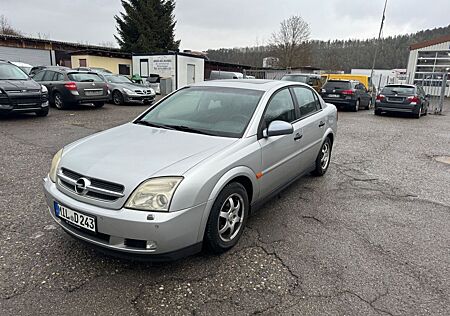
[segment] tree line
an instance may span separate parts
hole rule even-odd
[[[303,43],[302,55],[293,67],[309,65],[328,70],[342,70],[348,72],[353,68],[371,68],[376,46],[378,43],[376,38],[363,40],[352,39],[346,40],[332,40],[327,41],[315,40],[309,40]],[[409,48],[412,44],[432,39],[438,37],[450,34],[450,24],[449,26],[426,30],[411,34],[392,36],[382,38],[381,42],[381,46],[375,67],[381,69],[406,68],[409,55]],[[257,67],[261,67],[263,58],[271,56],[277,56],[277,52],[272,45],[240,48],[231,48],[211,49],[207,51],[208,56],[211,60],[241,64]]]

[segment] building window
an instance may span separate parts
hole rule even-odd
[[[131,73],[130,69],[130,65],[128,64],[120,64],[118,65],[119,69],[119,74],[124,75],[130,75]]]
[[[87,67],[87,63],[86,59],[79,59],[79,67]]]

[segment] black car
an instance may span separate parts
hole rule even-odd
[[[64,109],[74,105],[86,103],[93,103],[95,107],[102,107],[110,98],[109,91],[106,83],[97,73],[91,72],[85,72],[64,68],[47,68],[34,75],[33,79],[47,87],[48,91],[50,104],[54,105],[59,109]]]
[[[426,94],[422,87],[417,85],[395,84],[391,84],[385,86],[377,97],[375,105],[375,115],[380,115],[384,112],[395,112],[410,113],[418,119],[422,115],[426,115],[428,111],[429,101],[429,95]]]
[[[314,74],[297,73],[299,74],[292,73],[294,74],[288,74],[284,75],[281,79],[283,81],[288,81],[305,83],[312,87],[319,93],[322,87],[322,80],[320,75]]]
[[[9,113],[13,112],[28,113],[34,113],[38,116],[45,116],[49,113],[47,89],[43,86],[33,80],[18,67],[6,61],[0,61],[0,113]]]
[[[351,110],[356,112],[362,107],[369,109],[372,103],[372,99],[370,93],[363,84],[358,81],[348,80],[328,80],[321,89],[320,94],[325,102],[333,104],[337,107],[343,107]]]

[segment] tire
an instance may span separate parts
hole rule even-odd
[[[372,107],[372,99],[371,97],[366,108],[366,110],[370,110]]]
[[[353,112],[358,112],[360,104],[360,100],[358,100],[360,99],[356,100],[355,104],[352,109]]]
[[[62,96],[59,92],[55,92],[53,98],[53,103],[57,109],[62,110],[67,108],[68,107],[66,101],[65,103]]]
[[[323,143],[316,159],[315,166],[315,170],[311,173],[316,176],[323,176],[326,172],[329,166],[331,158],[331,154],[332,146],[330,138],[327,137]]]
[[[377,116],[381,116],[382,113],[381,110],[377,109],[375,109],[374,114]]]
[[[100,108],[104,106],[105,102],[94,102],[94,107],[96,108]]]
[[[419,109],[418,113],[415,113],[414,116],[416,119],[420,119],[422,111],[422,105]]]
[[[123,96],[121,92],[116,90],[116,91],[113,92],[112,100],[115,105],[120,105],[124,104],[124,100]]]
[[[425,109],[425,113],[424,111],[423,116],[426,116],[428,113],[428,107],[426,107]]]
[[[245,189],[240,183],[234,182],[224,187],[216,199],[211,210],[206,227],[205,232],[204,245],[207,250],[213,253],[219,254],[225,252],[235,246],[242,234],[246,223],[249,212],[249,204],[247,191]],[[231,205],[231,200],[233,201],[233,205]],[[233,226],[229,225],[234,222]]]
[[[49,107],[45,107],[47,108],[44,108],[41,110],[35,112],[35,114],[39,117],[44,117],[48,115],[49,111]]]

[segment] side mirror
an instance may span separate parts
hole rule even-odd
[[[270,123],[268,128],[267,128],[263,131],[263,135],[265,138],[273,136],[277,136],[284,135],[293,134],[293,125],[290,123],[284,121],[276,120]]]

